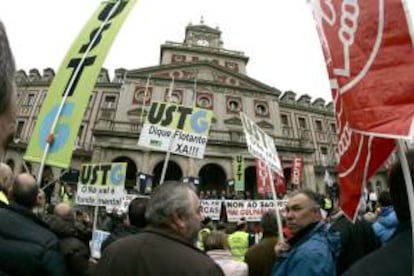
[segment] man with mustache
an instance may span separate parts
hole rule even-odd
[[[320,206],[318,197],[313,191],[307,190],[299,190],[294,192],[289,196],[286,208],[286,221],[294,236],[286,242],[279,240],[275,247],[276,254],[278,258],[272,272],[272,276],[277,276],[288,275],[292,276],[299,275],[315,276],[324,275],[329,276],[336,275],[335,256],[339,255],[339,246],[340,242],[339,233],[329,231],[329,224],[323,221],[320,212]]]

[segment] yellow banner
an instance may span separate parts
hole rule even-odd
[[[41,162],[46,145],[46,141],[50,132],[65,93],[68,95],[59,117],[54,133],[54,140],[50,147],[46,160],[46,164],[66,168],[70,166],[72,156],[78,131],[80,125],[97,77],[107,54],[113,41],[121,26],[137,0],[113,0],[111,1],[103,1],[97,10],[89,20],[71,47],[63,61],[49,89],[39,114],[38,119],[25,155],[24,159],[30,161]]]

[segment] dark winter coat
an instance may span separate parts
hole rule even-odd
[[[341,212],[333,216],[332,228],[340,233],[341,241],[341,245],[340,254],[336,264],[337,266],[337,274],[340,275],[350,267],[354,262],[359,260],[366,255],[379,248],[381,244],[377,238],[370,224],[364,220],[357,218],[355,222],[353,223],[346,218],[342,212]]]
[[[70,275],[85,275],[88,268],[90,254],[89,253],[89,248],[85,242],[81,240],[82,234],[83,233],[79,233],[79,230],[75,228],[74,221],[69,221],[65,220],[58,216],[52,215],[45,219],[48,224],[50,228],[57,236],[59,240],[61,250],[64,257],[67,269]]]
[[[38,218],[28,209],[12,202],[10,205],[4,208],[0,208],[0,271],[12,275],[66,275],[66,270],[63,258],[59,248],[59,243],[56,235],[51,232],[46,224]]]
[[[275,253],[274,248],[278,240],[278,237],[264,237],[259,243],[249,248],[245,256],[245,261],[248,265],[249,272],[249,276],[269,276],[275,263],[277,258]]]
[[[132,225],[119,224],[114,230],[113,230],[108,238],[102,243],[101,248],[102,253],[108,245],[121,238],[123,238],[130,235],[137,234],[140,230],[141,229],[136,227]]]
[[[395,234],[388,243],[384,244],[381,248],[377,250],[355,263],[344,275],[349,276],[357,276],[361,275],[368,276],[411,276],[413,263],[412,260],[412,240],[410,222],[405,223],[400,223]]]
[[[114,275],[133,276],[137,275],[154,276],[167,276],[171,275],[190,276],[212,276],[216,275],[221,276],[225,276],[220,268],[211,258],[171,230],[155,228],[147,228],[138,234],[129,236],[112,243],[103,253],[102,257],[94,270],[94,275],[99,276]]]

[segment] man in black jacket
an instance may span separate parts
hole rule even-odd
[[[358,216],[354,222],[349,221],[345,216],[342,210],[339,209],[339,198],[336,198],[333,211],[333,215],[331,217],[332,228],[340,233],[341,239],[340,253],[336,263],[337,275],[342,275],[352,264],[380,247],[381,243],[377,238],[370,224],[362,218]],[[362,212],[366,210],[359,210]]]
[[[223,272],[217,264],[203,252],[194,247],[200,225],[203,218],[198,197],[190,186],[177,182],[165,182],[155,190],[148,204],[146,214],[150,226],[138,234],[127,237],[114,242],[106,249],[93,274],[102,276],[109,275],[136,275],[157,276],[161,275],[202,276],[224,276]]]
[[[11,202],[6,208],[0,208],[0,271],[7,274],[12,275],[66,275],[66,268],[59,247],[58,239],[48,228],[46,224],[33,214],[32,210],[36,205],[39,189],[34,178],[29,174],[24,173],[17,176],[13,184],[11,195]]]
[[[395,275],[412,275],[413,268],[412,247],[411,222],[409,204],[404,177],[400,162],[399,161],[393,166],[388,180],[392,202],[397,216],[400,223],[391,239],[379,249],[354,264],[344,275],[384,276]],[[414,176],[414,151],[411,151],[406,154],[411,178]]]
[[[45,217],[45,221],[49,226],[52,232],[56,234],[59,240],[60,248],[65,261],[69,276],[70,275],[77,276],[85,275],[88,269],[90,253],[88,244],[89,240],[82,240],[87,234],[82,233],[80,229],[75,226],[75,215],[72,207],[66,203],[60,203],[54,207],[54,214]]]
[[[147,224],[145,216],[146,206],[149,200],[149,197],[137,197],[131,201],[128,207],[128,221],[126,222],[119,223],[112,229],[111,234],[102,244],[101,249],[102,252],[110,244],[119,239],[127,236],[139,233]]]

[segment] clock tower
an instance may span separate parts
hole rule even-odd
[[[213,28],[205,24],[202,17],[198,25],[188,24],[185,29],[185,37],[183,42],[177,42],[167,41],[161,46],[160,59],[160,64],[164,65],[169,64],[204,62],[210,62],[228,69],[242,74],[246,74],[245,68],[249,58],[245,56],[243,52],[224,49],[221,34],[222,34],[218,27]]]
[[[192,25],[191,23],[186,27],[184,43],[190,46],[199,46],[204,47],[221,48],[222,46],[221,36],[221,32],[218,28],[212,28],[204,24],[204,20],[202,16],[199,25]]]

